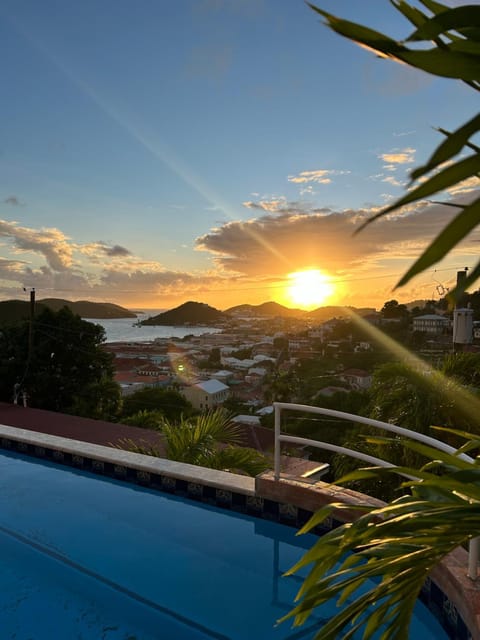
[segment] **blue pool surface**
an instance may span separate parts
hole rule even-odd
[[[310,639],[331,613],[323,609],[303,628],[292,628],[288,622],[276,627],[274,622],[290,610],[301,582],[298,576],[282,577],[282,573],[293,565],[315,541],[315,536],[295,536],[294,528],[209,506],[14,454],[2,453],[0,457],[0,541],[2,553],[0,577],[0,639],[5,640],[199,640],[207,638],[241,640]],[[442,640],[448,637],[431,614],[420,602],[410,637],[414,640]]]

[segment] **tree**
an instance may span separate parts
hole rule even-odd
[[[180,392],[170,389],[165,389],[154,387],[150,387],[141,389],[126,397],[124,401],[121,419],[128,418],[139,413],[141,411],[151,411],[158,412],[169,420],[176,420],[180,419],[182,415],[190,415],[193,411],[192,406]]]
[[[232,422],[230,414],[220,408],[194,417],[182,418],[180,422],[174,423],[164,418],[158,428],[165,438],[166,449],[165,454],[168,459],[214,469],[224,470],[254,476],[265,470],[270,466],[266,458],[256,450],[240,446],[243,440],[241,430],[236,424]],[[124,440],[119,443],[122,448],[149,455],[159,456],[159,451],[154,447],[138,445],[129,440]]]
[[[381,311],[383,318],[388,319],[404,319],[409,317],[409,313],[407,308],[405,304],[399,304],[397,300],[390,300],[385,303]]]
[[[110,419],[117,411],[119,400],[119,389],[113,380],[112,356],[101,347],[105,337],[104,328],[83,320],[66,307],[56,312],[45,309],[35,317],[31,344],[29,322],[24,322],[2,329],[2,339],[0,343],[0,359],[1,365],[0,394],[2,399],[12,401],[14,384],[27,392],[29,405],[40,408],[73,413],[81,407],[81,415],[108,415]]]
[[[418,480],[405,482],[403,488],[410,492],[379,510],[366,506],[359,508],[365,514],[353,523],[334,530],[322,538],[291,571],[312,564],[312,568],[299,593],[300,604],[288,615],[301,625],[318,605],[333,599],[342,605],[342,610],[320,629],[316,638],[335,640],[350,638],[356,630],[364,640],[370,639],[383,624],[382,639],[403,639],[408,637],[408,629],[414,605],[428,572],[445,554],[472,538],[480,535],[480,472],[477,465],[411,442],[409,448],[438,462],[422,470],[402,469]],[[451,8],[435,0],[420,0],[430,15],[403,0],[393,3],[395,8],[413,24],[414,30],[405,41],[397,41],[371,29],[336,17],[312,5],[334,31],[375,51],[381,56],[405,63],[435,75],[462,80],[475,90],[480,90],[480,6],[465,5]],[[453,132],[438,129],[445,137],[425,165],[412,171],[410,188],[405,195],[372,218],[367,224],[406,205],[428,198],[480,173],[480,149],[471,140],[480,129],[479,114]],[[447,202],[447,206],[459,207],[460,212],[440,233],[396,285],[401,286],[448,254],[480,221],[480,197],[467,204]],[[457,297],[480,276],[480,261],[455,291]],[[342,505],[330,505],[314,516],[304,529],[309,530]],[[386,471],[372,470],[358,471],[346,479],[374,478],[379,473],[398,473],[401,468]],[[477,436],[465,435],[474,439],[467,447],[479,447]],[[420,48],[409,48],[410,42],[421,43]]]

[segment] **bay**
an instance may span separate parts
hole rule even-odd
[[[148,342],[152,341],[156,338],[182,338],[188,335],[199,335],[219,332],[221,329],[203,326],[140,326],[136,323],[156,314],[159,312],[155,310],[150,310],[147,312],[141,312],[137,313],[137,318],[98,319],[84,318],[86,321],[101,325],[105,329],[106,335],[106,343],[119,342]]]

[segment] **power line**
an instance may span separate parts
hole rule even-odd
[[[282,289],[288,286],[288,281],[283,284],[272,284],[259,286],[259,285],[235,288],[231,286],[227,288],[209,288],[206,286],[199,287],[196,291],[199,293],[208,292],[213,293],[228,292],[255,291],[277,289]],[[343,284],[353,282],[359,282],[401,277],[404,273],[402,272],[368,276],[337,278],[328,278],[325,283],[332,284]],[[138,288],[132,288],[128,289],[112,289],[112,293],[116,294],[120,293],[132,293],[158,295],[158,291],[154,290]],[[448,271],[454,272],[465,267],[449,267],[423,272],[433,274]],[[64,292],[68,290],[71,294],[71,290],[61,289],[53,287],[42,287],[42,291]],[[96,294],[95,290],[84,288],[86,289],[75,289],[75,292],[84,293]]]

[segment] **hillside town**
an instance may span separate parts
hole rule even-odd
[[[300,319],[237,314],[216,332],[176,339],[158,338],[151,342],[109,343],[103,347],[114,356],[115,380],[119,383],[124,397],[144,388],[176,389],[198,410],[203,411],[222,405],[250,416],[248,422],[260,421],[261,416],[270,413],[273,400],[318,404],[319,398],[352,391],[363,391],[371,387],[373,371],[379,365],[396,358],[385,346],[383,335],[390,335],[426,360],[437,366],[444,355],[454,351],[473,352],[480,351],[480,327],[472,309],[439,310],[432,302],[409,313],[406,306],[393,300],[386,302],[381,311],[360,316],[334,318],[318,324]]]

